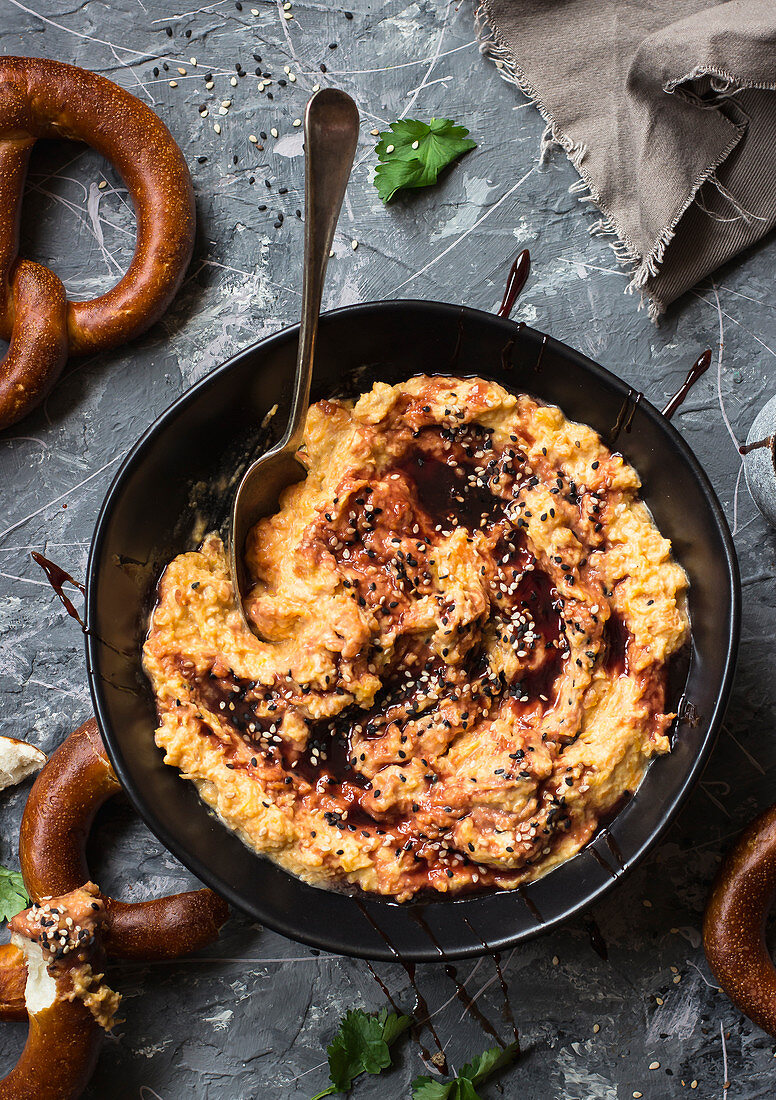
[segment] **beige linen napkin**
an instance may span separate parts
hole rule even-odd
[[[493,0],[482,0],[477,15],[482,51],[494,59],[504,77],[518,85],[533,101],[547,122],[544,147],[561,146],[582,178],[572,188],[593,202],[602,214],[590,230],[611,235],[617,257],[631,269],[630,288],[646,296],[653,317],[715,268],[762,237],[776,222],[776,0]]]

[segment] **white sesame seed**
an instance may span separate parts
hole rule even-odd
[[[392,153],[395,149],[395,145],[388,145],[386,148],[386,153],[388,154]]]
[[[285,65],[284,68],[284,74],[289,75],[291,70],[289,65]],[[286,7],[286,11],[291,6],[289,3]]]
[[[177,72],[181,75],[187,75],[187,71],[186,69],[182,67],[177,67]]]
[[[271,127],[270,133],[273,138],[278,138],[278,132],[277,128],[273,127],[272,129]]]
[[[220,105],[219,110],[219,114],[222,115],[226,115],[228,112],[228,108]]]
[[[177,81],[173,80],[169,80],[169,86],[172,88],[176,88],[178,85]]]
[[[197,66],[197,62],[196,58],[192,56],[190,60],[191,65],[195,67]]]
[[[213,128],[216,134],[220,134],[221,132],[221,127],[219,123],[214,123],[214,124]]]
[[[236,87],[238,82],[236,77],[231,77],[230,82],[232,86]]]
[[[302,122],[301,118],[295,118],[293,122],[293,126],[296,127],[300,127],[302,123]]]
[[[292,73],[289,73],[288,78],[290,83],[295,83],[297,79],[296,74]]]
[[[373,128],[370,132],[372,136],[378,136],[380,132],[378,128]]]
[[[258,144],[258,139],[256,135],[250,133],[249,137],[249,141],[254,144]]]
[[[214,86],[214,82],[211,80],[212,81],[207,81],[205,85],[206,89],[211,90],[212,90]]]
[[[660,1065],[659,1061],[654,1061],[648,1066],[649,1070],[653,1071],[659,1069]]]
[[[252,8],[250,13],[254,16],[258,16],[260,14],[258,9]]]
[[[232,101],[229,99],[225,100],[221,100],[221,106],[227,108],[228,108],[232,105]]]
[[[412,143],[412,148],[414,149],[418,149],[419,147],[419,142],[420,141],[416,140]]]
[[[284,12],[284,18],[288,21],[292,20],[294,15],[290,12]]]
[[[320,90],[320,84],[317,83],[313,85],[312,90],[314,92],[316,92]]]
[[[357,250],[359,243],[357,239],[353,239],[351,242],[351,246],[354,251]]]
[[[98,187],[101,190],[106,188],[107,186],[107,181],[103,180],[99,182]]]

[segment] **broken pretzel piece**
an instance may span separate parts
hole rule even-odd
[[[40,770],[46,764],[46,756],[41,750],[26,742],[10,737],[0,737],[0,791],[17,785]]]
[[[77,1100],[94,1070],[98,1052],[100,1028],[111,1029],[120,999],[104,982],[102,937],[107,917],[104,903],[95,884],[89,883],[65,896],[36,905],[9,921],[13,947],[22,953],[26,966],[24,1001],[29,1020],[28,1040],[15,1067],[0,1083],[0,1100]]]

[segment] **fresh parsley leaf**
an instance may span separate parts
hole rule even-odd
[[[468,137],[469,131],[451,120],[432,118],[428,124],[417,120],[403,119],[391,124],[389,130],[380,134],[376,147],[379,162],[376,169],[375,182],[379,196],[384,203],[390,202],[399,190],[430,186],[437,182],[440,171],[463,154],[476,147],[476,143]]]
[[[422,1076],[415,1079],[412,1083],[412,1100],[450,1100],[453,1088],[458,1086],[453,1082],[442,1082],[426,1076]]]
[[[29,906],[30,900],[25,889],[22,875],[18,872],[10,870],[0,866],[0,921],[9,920]]]
[[[514,1061],[519,1053],[519,1046],[516,1041],[504,1048],[496,1047],[488,1049],[463,1067],[458,1075],[463,1078],[467,1078],[476,1084],[482,1081],[500,1069]]]
[[[437,1081],[427,1076],[417,1077],[412,1084],[412,1100],[481,1100],[474,1086],[485,1080],[498,1070],[514,1061],[519,1052],[519,1045],[515,1042],[504,1048],[497,1047],[488,1049],[464,1066],[456,1078],[446,1082]]]
[[[409,1017],[389,1012],[386,1007],[377,1014],[367,1014],[362,1009],[350,1010],[341,1021],[339,1031],[327,1049],[329,1063],[331,1086],[314,1096],[314,1100],[350,1089],[354,1078],[363,1073],[378,1074],[391,1065],[390,1045],[412,1024]]]

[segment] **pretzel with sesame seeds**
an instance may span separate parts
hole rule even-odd
[[[712,889],[704,919],[703,938],[705,952],[711,969],[726,994],[739,1009],[763,1030],[776,1037],[776,971],[765,938],[766,923],[776,895],[776,804],[751,823],[723,862]]]
[[[102,935],[108,915],[97,887],[88,882],[84,887],[18,914],[9,923],[12,939],[11,948],[25,959],[23,996],[29,1023],[27,1042],[15,1067],[0,1083],[0,1100],[77,1100],[94,1070],[98,1054],[100,1029],[111,1030],[121,997],[104,983]]]
[[[101,76],[67,64],[42,58],[0,57],[0,338],[10,341],[8,352],[0,364],[0,430],[20,420],[48,394],[69,356],[106,351],[138,336],[161,317],[179,288],[193,252],[195,227],[195,208],[191,178],[182,153],[161,119],[135,96]],[[18,256],[21,203],[30,153],[37,138],[64,138],[86,142],[113,163],[126,184],[136,212],[137,238],[134,256],[126,274],[109,292],[91,301],[69,302],[62,281],[47,268]]]
[[[33,785],[22,819],[19,847],[20,865],[27,890],[34,902],[73,891],[90,877],[85,857],[85,846],[97,809],[122,789],[106,754],[94,717],[73,732],[53,754]],[[177,957],[198,950],[215,940],[230,911],[223,900],[208,888],[132,904],[102,895],[106,911],[105,947],[109,955],[127,959],[154,960]]]

